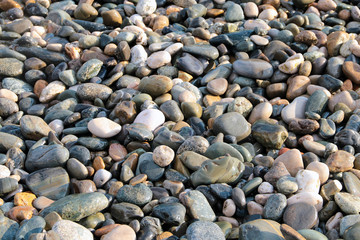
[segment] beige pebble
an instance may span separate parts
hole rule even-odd
[[[121,126],[113,121],[105,117],[99,117],[101,118],[96,118],[89,121],[88,126],[89,131],[96,136],[103,138],[109,138],[114,136],[118,134],[121,130]]]
[[[232,199],[228,199],[224,201],[222,212],[225,216],[230,217],[231,217],[235,214],[236,210],[236,207],[235,203]]]
[[[248,120],[248,122],[252,124],[258,120],[261,119],[269,119],[273,111],[272,105],[268,102],[264,102],[257,105],[256,105],[252,111]]]
[[[162,167],[166,167],[167,166],[172,162],[175,156],[175,154],[173,150],[169,147],[165,145],[160,145],[155,148],[153,152],[153,159],[156,164]]]
[[[0,98],[6,98],[11,100],[15,102],[19,101],[18,100],[18,96],[15,93],[10,90],[6,89],[0,89]]]
[[[329,176],[329,169],[327,165],[325,163],[321,162],[311,162],[306,168],[307,170],[311,170],[317,172],[319,175],[321,185],[322,184],[323,184],[328,180]]]

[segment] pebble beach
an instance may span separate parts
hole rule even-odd
[[[0,240],[338,240],[360,240],[360,0],[352,0],[60,0],[0,0]]]

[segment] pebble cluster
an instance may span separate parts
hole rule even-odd
[[[354,0],[126,0],[67,0],[63,1],[37,0],[0,0],[0,7],[0,190],[0,240],[136,240],[222,240],[226,239],[247,240],[261,239],[268,240],[355,240],[360,238],[360,78],[360,0]]]

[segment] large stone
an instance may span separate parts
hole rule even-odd
[[[241,225],[240,227],[239,236],[239,240],[250,240],[257,239],[278,240],[285,240],[285,239],[280,230],[280,224],[272,220],[258,219],[246,223]]]
[[[106,196],[102,193],[98,192],[91,193],[87,193],[75,194],[69,195],[58,200],[53,203],[48,207],[47,207],[41,211],[40,215],[44,217],[51,212],[56,211],[64,220],[77,221],[83,218],[103,210],[108,206],[108,200]]]
[[[183,197],[183,201],[185,205],[189,210],[191,215],[194,219],[197,219],[203,221],[214,221],[216,218],[216,216],[208,201],[204,195],[199,191],[195,190],[191,190],[193,191],[186,192],[182,197]]]
[[[65,166],[66,162],[69,158],[69,151],[64,147],[60,145],[43,145],[33,149],[31,149],[28,154],[25,162],[25,166],[28,171],[33,172],[33,171],[45,168],[56,167],[60,166],[63,167]]]
[[[24,66],[23,62],[20,61],[15,58],[0,58],[0,75],[5,76],[13,77],[21,75],[23,72],[23,66]]]
[[[242,76],[251,78],[262,79],[270,79],[273,74],[273,68],[271,64],[263,60],[257,59],[240,59],[242,60],[238,60],[233,63],[233,67],[236,73]]]
[[[59,167],[54,168],[47,168],[36,171],[28,175],[26,179],[26,184],[32,192],[38,196],[38,197],[43,196],[53,200],[57,200],[62,198],[66,196],[69,192],[70,188],[70,181],[69,176],[65,169]]]
[[[194,186],[197,186],[202,184],[223,183],[232,183],[239,179],[242,175],[245,168],[244,164],[238,159],[233,157],[222,157],[212,160],[208,160],[203,163],[201,167],[190,176],[191,181]]]
[[[173,85],[173,84],[170,78],[165,76],[157,75],[151,75],[153,76],[143,78],[140,82],[138,88],[141,92],[146,93],[147,93],[153,97],[157,97],[170,91]]]
[[[252,136],[260,143],[267,148],[274,149],[280,149],[287,138],[288,136],[288,132],[284,126],[280,125],[275,122],[268,120],[258,120],[253,124],[252,129]]]
[[[43,137],[49,136],[48,135],[51,130],[52,131],[51,129],[45,121],[41,118],[37,116],[27,115],[26,115],[21,118],[20,123],[21,131],[22,135],[26,137],[27,139],[38,140]]]
[[[223,233],[221,228],[216,224],[212,222],[208,221],[197,221],[191,224],[190,224],[186,231],[186,235],[188,240],[205,240],[209,239],[216,240],[225,240],[225,238],[224,233]]]
[[[213,131],[217,134],[221,132],[225,135],[231,135],[235,136],[237,141],[240,141],[244,139],[250,135],[251,131],[251,124],[247,122],[245,118],[240,113],[236,112],[229,112],[231,113],[226,113],[220,116],[215,119],[213,127]]]

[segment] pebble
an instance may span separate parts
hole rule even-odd
[[[104,117],[99,117],[101,118],[95,118],[88,122],[88,128],[91,133],[98,137],[105,138],[109,138],[113,137],[118,134],[121,130],[121,126],[113,121],[109,119]]]
[[[88,240],[93,239],[93,236],[91,232],[87,229],[79,224],[76,223],[68,220],[60,220],[55,223],[52,227],[52,231],[54,231],[58,235],[60,239],[64,239],[75,240],[75,239]]]

